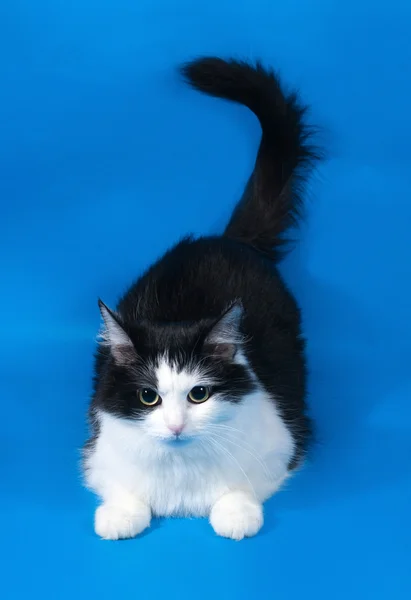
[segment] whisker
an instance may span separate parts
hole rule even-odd
[[[235,428],[231,426],[220,424],[214,424],[210,426],[213,428],[219,428],[225,430],[226,433],[232,433],[232,435],[235,436],[235,440],[236,439],[240,438],[240,441],[244,444],[250,448],[255,452],[256,452],[256,450],[253,446],[243,439],[243,438],[246,434],[245,432],[239,429]],[[239,436],[235,435],[236,433],[240,434]],[[220,431],[220,433],[224,433],[222,432]]]
[[[228,438],[220,435],[215,432],[211,435],[216,436],[220,439],[230,443],[235,446],[249,453],[260,465],[269,479],[272,480],[273,478],[267,466],[261,457],[260,457],[252,451],[244,446],[239,444]]]
[[[245,432],[241,430],[225,424],[220,423],[216,423],[211,426],[213,427],[217,427],[226,429],[240,433],[241,435],[245,435]]]
[[[246,473],[237,460],[228,449],[219,442],[213,438],[209,436],[208,438],[210,442],[214,444],[218,447],[230,458],[231,458],[240,470],[248,482],[249,485],[252,491],[255,498],[257,499],[257,496],[254,488],[249,478]]]

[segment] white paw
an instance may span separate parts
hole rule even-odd
[[[116,540],[134,537],[150,526],[151,515],[149,507],[141,503],[134,507],[133,511],[115,505],[103,504],[97,508],[95,515],[95,531],[101,538],[109,540]]]
[[[216,502],[211,511],[210,516],[210,522],[214,530],[218,535],[236,540],[240,540],[246,537],[251,537],[258,533],[263,524],[263,513],[261,504],[256,501],[253,497],[244,492],[237,491],[228,493],[223,496]]]

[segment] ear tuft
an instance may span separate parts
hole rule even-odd
[[[116,363],[121,364],[130,363],[135,355],[134,346],[128,335],[124,330],[119,316],[110,309],[99,299],[98,303],[104,324],[104,329],[101,335],[104,344],[108,345],[110,347],[111,353]]]
[[[241,321],[243,316],[243,308],[241,302],[234,302],[223,314],[212,327],[205,340],[205,346],[208,352],[214,356],[227,360],[233,360],[239,346],[243,340],[243,337],[240,330]]]

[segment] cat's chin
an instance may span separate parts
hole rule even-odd
[[[191,437],[173,437],[171,438],[165,438],[161,440],[162,443],[169,447],[174,448],[178,448],[186,446],[192,443],[194,443],[193,442],[195,438]]]

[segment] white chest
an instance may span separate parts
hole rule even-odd
[[[131,494],[138,497],[150,506],[153,514],[160,516],[179,515],[207,516],[213,504],[227,491],[237,489],[250,491],[259,501],[263,501],[277,490],[286,476],[288,463],[293,451],[293,441],[287,429],[271,405],[263,404],[257,412],[254,406],[252,411],[239,421],[217,430],[210,435],[181,446],[163,448],[157,440],[140,439],[132,425],[108,415],[101,415],[100,432],[94,449],[86,460],[86,479],[89,487],[105,499],[120,489],[127,490]]]

